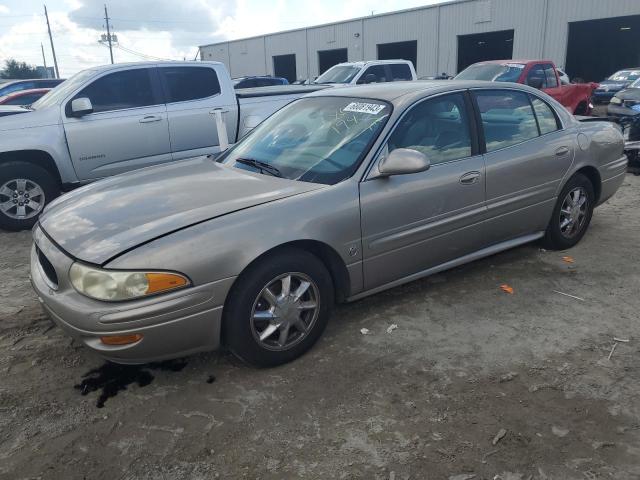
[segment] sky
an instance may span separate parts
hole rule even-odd
[[[106,0],[113,31],[118,37],[118,44],[114,51],[114,61],[121,62],[165,59],[172,60],[195,59],[201,45],[314,25],[436,3],[444,0],[323,0],[319,1],[289,0]],[[46,0],[61,77],[67,77],[88,67],[109,63],[109,52],[107,47],[99,42],[101,34],[105,33],[104,8],[105,0]],[[42,0],[0,0],[0,65],[10,58],[36,65],[43,65],[40,43],[44,45],[47,66],[53,66]]]

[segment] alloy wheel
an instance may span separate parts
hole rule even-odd
[[[10,180],[4,183],[0,188],[0,212],[11,219],[18,220],[23,220],[32,218],[40,214],[44,208],[45,204],[45,193],[41,186],[31,180],[18,178]]]
[[[573,238],[581,232],[586,222],[589,205],[589,201],[586,191],[583,187],[577,187],[570,191],[564,199],[560,211],[559,220],[560,231],[563,236],[568,239]]]
[[[309,333],[316,323],[320,309],[320,302],[319,289],[313,280],[305,274],[297,272],[291,272],[279,276],[270,281],[261,291],[255,301],[251,313],[251,328],[253,336],[264,349],[280,351],[287,350],[301,342]]]

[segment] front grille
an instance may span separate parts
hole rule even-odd
[[[58,284],[58,278],[55,270],[53,266],[40,249],[36,247],[36,250],[39,262],[43,272],[49,281],[57,288]]]

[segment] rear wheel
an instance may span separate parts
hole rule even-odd
[[[15,231],[31,228],[37,220],[47,203],[59,195],[60,191],[58,184],[48,171],[41,167],[25,162],[9,162],[0,165],[0,228]]]
[[[288,362],[302,355],[314,345],[326,327],[334,301],[333,286],[330,274],[319,259],[306,251],[296,249],[279,252],[260,261],[243,273],[229,295],[224,312],[224,330],[225,340],[232,352],[244,361],[259,367],[270,367]]]
[[[595,196],[593,184],[587,177],[581,174],[576,174],[570,179],[562,190],[557,202],[550,222],[547,229],[544,242],[548,248],[558,250],[568,249],[576,245],[582,238],[586,232],[590,223],[595,205]]]

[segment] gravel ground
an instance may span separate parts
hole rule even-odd
[[[526,246],[338,308],[325,336],[310,353],[292,364],[269,370],[251,370],[224,353],[210,353],[162,364],[123,368],[107,365],[62,334],[41,313],[27,280],[29,233],[0,233],[0,478],[183,479],[239,478],[282,479],[292,478],[505,480],[640,479],[640,296],[638,236],[640,229],[640,177],[628,176],[618,196],[597,210],[590,231],[580,245],[566,253],[541,251],[538,245]],[[502,283],[514,287],[513,295],[500,290]],[[630,341],[619,343],[609,359],[615,337]]]

